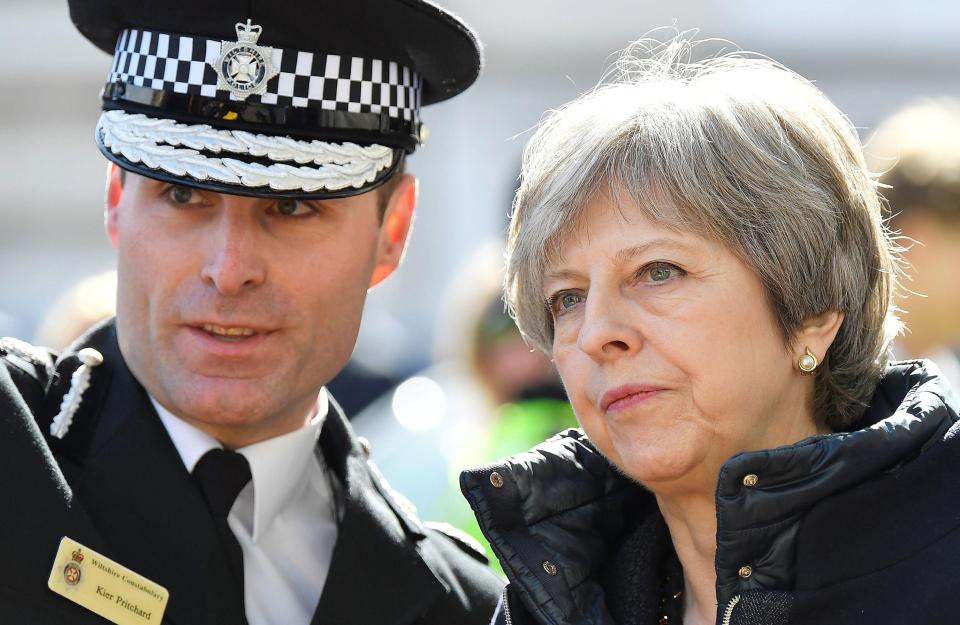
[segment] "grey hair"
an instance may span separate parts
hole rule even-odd
[[[680,35],[664,43],[645,38],[627,49],[601,85],[546,116],[525,148],[520,188],[516,194],[506,254],[505,299],[523,334],[549,355],[553,339],[553,322],[544,300],[542,278],[546,266],[560,256],[560,243],[581,225],[582,209],[597,192],[629,197],[651,220],[722,243],[759,275],[787,347],[805,320],[827,311],[842,311],[846,318],[815,376],[814,417],[834,429],[849,427],[863,411],[887,362],[889,341],[901,330],[892,297],[898,287],[899,253],[883,222],[876,182],[866,167],[857,133],[845,116],[810,82],[772,60],[742,52],[724,53],[694,61],[694,51],[705,42],[694,42]]]

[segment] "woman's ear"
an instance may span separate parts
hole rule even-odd
[[[122,198],[123,186],[122,173],[120,167],[114,163],[110,161],[107,172],[105,191],[105,200],[104,223],[106,232],[113,246],[116,248],[118,243],[117,224],[117,208]]]
[[[843,311],[830,310],[809,317],[804,321],[796,335],[793,343],[794,359],[795,364],[809,350],[817,360],[817,362],[822,362],[829,348],[832,344],[841,326],[845,316]]]

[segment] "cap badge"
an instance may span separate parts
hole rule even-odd
[[[221,55],[215,63],[211,63],[218,76],[217,90],[228,90],[236,99],[243,100],[250,95],[262,95],[266,90],[267,82],[280,72],[272,64],[273,48],[256,45],[263,27],[253,24],[249,18],[246,23],[236,23],[237,42],[221,41]]]

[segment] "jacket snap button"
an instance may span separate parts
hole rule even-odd
[[[543,562],[542,566],[544,570],[548,575],[555,576],[558,574],[558,570],[555,564],[548,560]]]
[[[738,574],[741,578],[746,579],[751,576],[753,571],[752,567],[748,565],[745,565],[739,568]]]
[[[759,480],[758,476],[755,474],[747,474],[743,479],[743,485],[746,487],[751,488],[756,486]]]
[[[492,486],[496,488],[502,488],[504,484],[504,480],[501,474],[495,471],[490,474],[489,480]]]

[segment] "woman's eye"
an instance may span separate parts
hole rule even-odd
[[[188,204],[195,203],[198,198],[195,190],[189,187],[178,185],[172,187],[168,193],[170,198],[177,204]]]
[[[555,295],[550,298],[550,308],[555,316],[561,315],[580,304],[584,299],[581,294],[574,292],[562,292]]]
[[[567,293],[562,296],[561,301],[561,306],[564,308],[570,308],[580,303],[581,299],[579,295],[571,293]]]
[[[646,274],[650,282],[655,283],[662,283],[681,276],[684,272],[680,268],[668,263],[656,263],[646,267],[640,271],[641,275]]]
[[[652,268],[650,272],[650,277],[652,281],[657,282],[661,282],[666,280],[670,278],[673,270],[667,267],[661,266]]]

